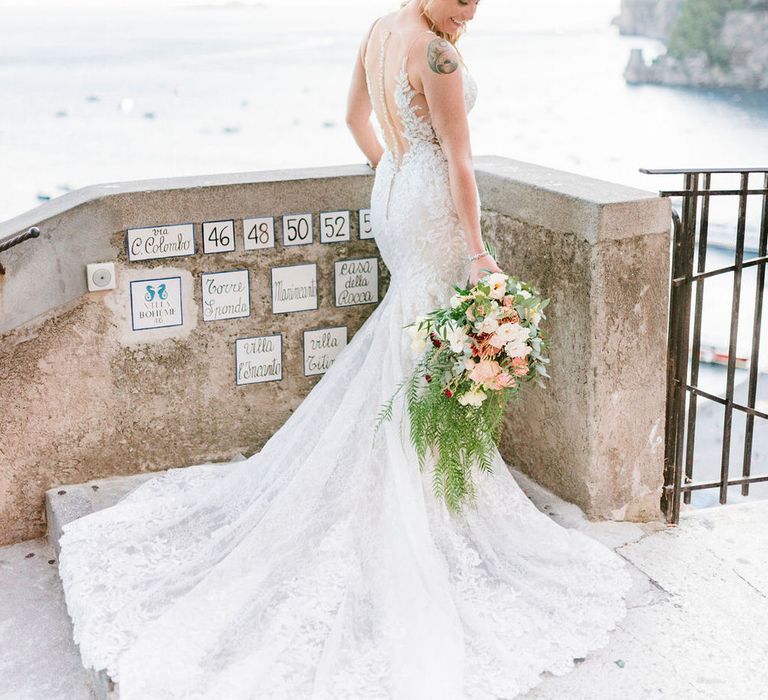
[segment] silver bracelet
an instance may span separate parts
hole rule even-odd
[[[482,252],[471,255],[468,256],[469,261],[473,261],[490,254],[486,251],[482,251]]]

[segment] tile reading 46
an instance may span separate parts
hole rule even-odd
[[[203,222],[202,226],[203,242],[203,250],[206,254],[210,253],[235,252],[234,220],[223,220],[223,221]]]

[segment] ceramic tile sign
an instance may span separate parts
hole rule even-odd
[[[303,334],[304,364],[304,375],[307,376],[323,374],[331,367],[337,356],[347,344],[347,326],[339,326],[309,330],[305,330]]]
[[[334,278],[335,300],[336,306],[351,306],[363,304],[374,303],[378,301],[378,257],[334,261]]]
[[[221,221],[211,221],[202,223],[203,252],[207,254],[216,253],[231,252],[235,252],[235,243],[234,220],[223,220]]]
[[[358,211],[359,237],[362,240],[374,238],[371,222],[371,209],[361,209]]]
[[[331,212],[321,212],[319,216],[320,242],[325,243],[345,242],[351,240],[350,231],[350,211],[333,211]]]
[[[287,214],[283,216],[283,246],[291,246],[309,244],[313,242],[313,216],[310,212],[306,214]]]
[[[221,272],[205,273],[201,274],[203,321],[211,321],[246,317],[250,315],[250,298],[248,270],[233,270]]]
[[[243,219],[244,250],[256,250],[275,247],[275,234],[274,217],[259,217]]]
[[[317,285],[317,263],[310,263],[297,265],[272,267],[271,272],[272,302],[272,310],[274,314],[307,310],[316,310],[318,306]]]
[[[181,276],[130,281],[130,295],[132,326],[132,331],[178,326],[183,324]]]
[[[128,229],[126,235],[128,258],[130,262],[194,255],[195,251],[194,232],[194,225],[190,223],[173,225]]]
[[[236,385],[242,385],[282,380],[282,334],[271,335],[236,339],[235,355],[236,363]]]

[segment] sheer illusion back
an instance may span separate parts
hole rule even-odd
[[[408,70],[410,61],[414,53],[414,48],[425,34],[438,37],[432,30],[426,30],[406,33],[394,32],[379,18],[372,27],[364,51],[363,57],[368,88],[373,110],[388,152],[397,168],[401,166],[404,158],[419,141],[438,146],[439,141],[432,127],[428,104],[425,95],[413,86]],[[467,110],[471,109],[476,95],[476,86],[462,64],[465,84],[465,99]]]

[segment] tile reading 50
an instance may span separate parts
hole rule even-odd
[[[308,244],[313,242],[313,217],[311,213],[305,214],[288,214],[283,216],[283,246]]]

